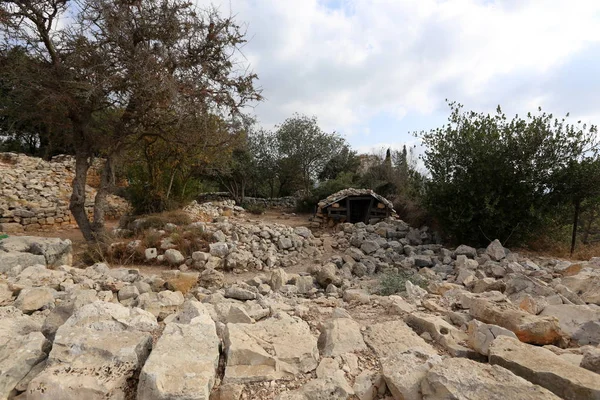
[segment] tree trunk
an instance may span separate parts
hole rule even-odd
[[[578,198],[575,202],[574,217],[573,221],[572,236],[570,254],[573,255],[576,245],[576,239],[578,223],[580,208],[581,202]]]
[[[173,184],[175,175],[177,171],[177,168],[174,168],[170,178],[170,180],[166,196],[167,201],[169,199]]]
[[[107,206],[107,196],[113,184],[114,172],[114,158],[110,154],[106,159],[101,176],[100,185],[96,194],[94,204],[94,221],[92,227],[93,233],[96,239],[100,239],[104,232],[105,218],[105,214]]]
[[[88,155],[82,152],[76,152],[75,175],[72,183],[73,191],[70,200],[69,208],[83,235],[86,241],[93,241],[94,237],[91,224],[88,218],[85,207],[86,195],[85,190],[87,178],[87,174],[90,164],[90,159]]]

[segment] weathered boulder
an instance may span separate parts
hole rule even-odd
[[[456,248],[455,252],[454,252],[456,256],[462,255],[466,256],[470,258],[474,258],[477,257],[477,252],[475,248],[465,245],[461,245]]]
[[[462,345],[462,343],[466,343],[468,338],[466,334],[455,327],[440,317],[419,312],[415,312],[407,316],[405,320],[407,324],[415,330],[417,334],[429,333],[433,340],[445,348],[451,355],[455,356],[473,358],[480,358],[478,353]]]
[[[404,352],[413,348],[420,348],[422,352],[429,354],[436,355],[437,351],[417,334],[401,320],[383,322],[367,326],[363,334],[365,342],[374,350],[378,357],[382,358],[390,355]]]
[[[549,305],[544,308],[540,315],[554,317],[558,319],[561,330],[570,336],[571,340],[580,345],[593,344],[600,344],[600,307],[594,307],[582,305],[560,304],[562,305]]]
[[[520,310],[509,304],[503,304],[493,303],[481,298],[472,298],[470,301],[470,315],[475,318],[483,322],[500,326],[513,332],[523,342],[542,345],[559,343],[563,338],[563,334],[560,329],[557,318],[545,316],[536,316]]]
[[[382,367],[382,374],[386,382],[388,388],[392,394],[394,399],[409,400],[418,400],[422,399],[421,386],[421,382],[426,376],[432,366],[442,361],[440,356],[431,354],[429,351],[423,351],[419,348],[414,348],[409,350],[380,359]]]
[[[489,363],[499,365],[509,370],[533,383],[544,387],[562,398],[569,400],[582,399],[600,399],[600,380],[596,374],[583,368],[577,367],[547,349],[528,345],[508,336],[500,336],[493,341],[489,349]]]
[[[562,278],[561,283],[573,292],[578,294],[581,299],[587,303],[592,304],[600,305],[600,269],[585,268],[579,273],[575,275]]]
[[[10,252],[0,251],[0,273],[6,273],[16,266],[20,266],[25,267],[36,265],[45,265],[45,260],[44,256],[40,255],[36,255],[29,253],[14,252]]]
[[[21,291],[14,304],[14,306],[18,308],[25,313],[30,313],[34,311],[49,307],[54,304],[54,290],[46,287],[33,287],[31,288],[26,288]]]
[[[180,251],[179,251],[175,249],[167,249],[164,254],[164,259],[171,265],[178,265],[182,264],[185,260],[185,258]]]
[[[227,355],[227,363],[223,380],[226,383],[240,383],[269,380],[293,378],[298,372],[308,372],[314,370],[317,366],[319,355],[317,345],[317,340],[311,333],[308,324],[302,320],[280,312],[273,317],[253,324],[227,324],[224,335],[225,351]]]
[[[506,253],[504,248],[498,238],[490,243],[486,249],[485,255],[486,253],[491,259],[495,261],[499,261],[506,257]]]
[[[7,398],[23,378],[34,368],[47,357],[51,344],[40,331],[42,323],[32,317],[25,315],[19,310],[13,307],[0,307],[0,398]]]
[[[324,323],[321,327],[321,333],[318,340],[318,346],[322,355],[329,357],[339,356],[345,353],[366,350],[367,348],[360,330],[360,325],[355,321],[349,318],[335,318]]]
[[[587,369],[596,373],[600,375],[600,348],[587,348],[583,353],[583,357],[580,363],[580,367]]]
[[[253,300],[257,298],[257,294],[251,290],[236,286],[232,286],[225,289],[224,297],[244,301],[249,300]]]
[[[52,238],[28,236],[13,236],[0,240],[0,266],[5,263],[4,257],[8,254],[15,253],[23,254],[20,265],[24,267],[39,264],[45,265],[49,267],[55,267],[63,265],[72,265],[72,244],[70,240],[63,240],[59,238]],[[36,258],[31,257],[27,258],[25,254],[40,256]],[[31,262],[35,259],[38,262]],[[6,265],[0,268],[5,269]]]
[[[143,365],[150,351],[152,343],[152,337],[149,332],[158,328],[155,317],[149,313],[137,308],[127,308],[119,304],[96,301],[77,310],[57,331],[46,368],[30,382],[27,391],[27,399],[107,399],[125,399],[129,388],[129,381]]]
[[[204,305],[196,301],[188,301],[184,306],[181,318],[167,324],[141,371],[138,385],[137,398],[141,400],[196,399],[208,399],[215,380],[216,371],[219,359],[219,339],[217,335],[215,325]]]
[[[489,347],[495,338],[502,335],[518,339],[516,335],[512,331],[493,324],[486,324],[474,319],[469,322],[468,327],[468,342],[470,346],[481,354],[487,356],[489,353]]]
[[[421,387],[424,400],[471,399],[502,400],[508,399],[531,400],[558,400],[559,398],[547,390],[515,375],[511,372],[499,366],[483,364],[465,358],[446,358],[440,363],[433,365],[422,382]]]
[[[141,294],[137,297],[138,307],[153,314],[155,316],[161,320],[169,315],[178,311],[180,306],[184,303],[184,298],[182,292],[174,292],[167,290],[165,290],[157,293],[151,292]]]

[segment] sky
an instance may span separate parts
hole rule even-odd
[[[295,113],[316,115],[323,130],[341,133],[355,150],[365,152],[416,143],[413,132],[432,129],[443,125],[450,114],[446,99],[464,104],[466,109],[482,112],[493,112],[499,104],[509,116],[535,111],[539,107],[561,117],[569,112],[574,123],[579,119],[594,124],[600,123],[600,0],[211,0],[195,0],[202,6],[213,4],[224,14],[233,14],[246,29],[248,42],[242,49],[244,61],[258,76],[265,100],[249,111],[255,114],[263,127],[271,129]]]

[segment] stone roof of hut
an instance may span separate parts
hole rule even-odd
[[[321,208],[325,208],[332,204],[340,201],[347,197],[362,196],[371,196],[375,198],[386,206],[394,212],[393,205],[389,200],[369,189],[362,189],[348,188],[337,192],[331,195],[326,198],[319,201],[318,206]]]

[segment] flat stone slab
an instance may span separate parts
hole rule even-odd
[[[489,360],[491,364],[496,364],[508,369],[526,380],[544,387],[562,398],[569,400],[583,399],[592,400],[600,400],[600,378],[598,374],[572,364],[547,349],[528,345],[517,340],[506,336],[500,336],[493,341],[489,350]]]
[[[317,368],[319,356],[316,337],[313,336],[307,323],[299,318],[292,317],[285,313],[281,312],[273,317],[255,324],[227,324],[224,339],[227,358],[227,364],[223,381],[227,383],[241,383],[280,379],[290,379],[300,372],[308,372]]]
[[[194,301],[188,308],[195,307],[198,311],[197,315],[185,323],[172,322],[167,324],[161,336],[154,347],[140,374],[137,396],[139,400],[166,400],[171,399],[208,400],[214,383],[219,360],[219,339],[216,332],[215,324],[208,312],[201,303]]]
[[[74,400],[126,399],[132,390],[130,380],[143,365],[150,352],[153,337],[148,332],[159,327],[154,316],[140,309],[132,309],[124,307],[119,304],[97,301],[79,309],[57,330],[46,368],[29,383],[27,393],[27,400],[49,399]]]
[[[494,400],[559,400],[560,398],[540,386],[535,385],[505,369],[496,365],[483,364],[475,361],[463,358],[446,358],[440,363],[434,365],[429,371],[421,384],[423,400],[447,400],[451,399],[462,400],[473,400],[477,399]]]
[[[390,321],[375,324],[367,327],[363,334],[365,342],[375,351],[379,358],[387,357],[393,354],[401,353],[412,349],[419,348],[422,353],[436,355],[437,351],[423,339],[419,336],[402,320]]]

